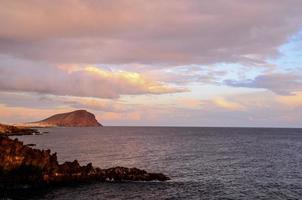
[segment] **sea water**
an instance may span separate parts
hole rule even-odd
[[[172,179],[167,182],[136,182],[114,183],[99,183],[55,188],[39,191],[29,191],[11,194],[11,198],[24,199],[118,199],[258,199],[302,199],[302,129],[254,128],[201,128],[179,127],[101,127],[99,128],[62,128],[40,129],[49,133],[37,136],[23,136],[17,137],[26,144],[33,143],[38,145],[34,148],[50,149],[58,155],[59,162],[78,160],[82,165],[92,162],[95,167],[106,168],[117,166],[144,168],[149,172],[157,172],[166,174]]]

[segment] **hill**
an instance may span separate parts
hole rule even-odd
[[[34,127],[95,127],[102,126],[96,119],[94,114],[91,113],[85,110],[77,110],[70,112],[66,113],[56,114],[50,117],[40,121],[36,122],[28,123],[27,125]]]

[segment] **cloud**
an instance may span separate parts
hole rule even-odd
[[[198,99],[188,98],[181,98],[177,100],[177,105],[178,103],[179,107],[188,108],[195,109],[199,109],[203,104],[203,102],[202,101]]]
[[[289,96],[282,96],[278,97],[277,101],[280,102],[280,103],[290,107],[301,107],[302,109],[302,92],[297,92],[299,93],[295,93],[295,95]]]
[[[75,67],[67,69],[63,67],[59,68],[44,66],[46,67],[35,66],[22,66],[17,68],[15,67],[11,68],[8,66],[0,66],[0,91],[33,92],[47,94],[87,97],[108,98],[117,98],[121,95],[157,94],[174,93],[187,91],[187,89],[178,87],[172,87],[166,84],[150,80],[146,77],[138,73],[123,71],[113,71],[105,70],[93,66]]]
[[[271,73],[273,74],[268,74],[260,75],[254,78],[255,79],[250,79],[235,81],[237,80],[228,80],[224,81],[225,84],[230,86],[237,87],[256,88],[260,88],[269,90],[277,94],[282,95],[294,95],[295,92],[299,92],[302,91],[302,75],[298,73],[299,74],[289,73]]]
[[[143,113],[139,112],[122,113],[106,112],[105,113],[99,114],[97,117],[100,119],[107,121],[118,121],[116,120],[123,121],[139,121],[141,118],[141,114]]]
[[[13,123],[28,122],[37,121],[45,118],[57,113],[61,113],[70,111],[72,109],[64,108],[48,109],[44,109],[25,107],[20,107],[18,106],[14,107],[10,107],[0,104],[0,119],[2,123]]]
[[[245,107],[238,103],[229,101],[224,99],[225,98],[217,98],[213,100],[214,104],[219,107],[223,108],[227,110],[234,111],[244,111],[245,109]]]
[[[167,102],[166,104],[158,103],[159,104],[138,105],[134,108],[136,112],[141,113],[141,118],[139,121],[120,119],[109,121],[106,124],[139,125],[151,125],[174,126],[224,126],[273,127],[301,127],[302,107],[293,108],[283,103],[279,102],[279,96],[267,91],[262,92],[252,92],[248,94],[233,95],[228,97],[222,97],[206,100],[190,98],[180,98],[178,103]]]
[[[282,126],[291,127],[301,127],[302,112],[301,99],[301,95],[299,92],[294,96],[279,96],[267,91],[253,92],[246,94],[235,95],[216,98],[206,100],[191,98],[181,98],[174,102],[166,102],[156,101],[146,104],[142,103],[133,105],[130,98],[129,101],[121,100],[118,102],[109,99],[104,101],[99,99],[78,97],[67,97],[57,98],[51,95],[52,100],[47,100],[43,98],[46,103],[50,101],[59,102],[56,107],[52,107],[48,109],[44,107],[35,107],[25,104],[20,105],[9,101],[4,105],[0,105],[0,121],[12,123],[32,121],[40,120],[53,114],[57,113],[70,111],[79,108],[83,108],[87,109],[95,114],[100,122],[106,125],[140,125],[185,126],[273,126],[278,127]],[[70,101],[62,105],[60,101]],[[33,95],[32,99],[37,99]]]
[[[17,92],[0,92],[0,104],[2,104],[8,107],[23,107],[37,109],[47,109],[56,108],[62,106],[63,101],[62,97],[60,98],[54,96],[44,95],[35,94],[31,93]]]
[[[191,98],[182,98],[178,99],[176,107],[179,108],[194,109],[198,109],[206,111],[214,110],[229,111],[244,111],[247,109],[242,104],[222,97],[218,97],[213,99],[207,100],[203,100]]]
[[[50,114],[50,109],[54,112],[66,110],[87,108],[96,113],[100,120],[110,124],[129,125],[258,125],[282,125],[301,126],[301,73],[273,73],[274,70],[285,71],[293,61],[289,57],[298,60],[299,54],[285,55],[285,60],[272,60],[284,52],[280,47],[289,41],[299,43],[300,35],[296,38],[292,38],[302,27],[302,0],[213,0],[209,1],[191,0],[154,0],[150,1],[130,0],[109,1],[101,0],[60,0],[44,1],[30,0],[26,1],[2,0],[0,7],[0,105],[0,121],[29,121]],[[237,96],[240,92],[244,93],[251,92],[249,96]],[[159,97],[147,94],[164,94]],[[262,74],[251,79],[256,74]],[[246,89],[255,88],[260,90]]]
[[[89,98],[85,97],[63,97],[65,98],[61,99],[61,103],[62,103],[76,109],[89,109],[97,111],[120,113],[125,112],[133,111],[133,107],[137,106],[135,105],[130,105],[115,99],[114,100],[110,99]]]
[[[171,68],[157,69],[149,69],[144,72],[148,77],[151,77],[156,80],[167,83],[171,83],[179,85],[184,85],[192,83],[216,84],[217,84],[222,77],[227,75],[227,70],[219,69],[219,67],[213,66],[191,65],[187,65],[185,66],[179,66]]]
[[[301,19],[302,15],[301,10],[302,2],[298,0],[255,0],[251,1],[233,0],[220,0],[204,1],[194,0],[164,1],[156,0],[152,1],[126,0],[117,1],[71,0],[38,1],[34,0],[25,1],[3,0],[0,7],[0,53],[33,60],[40,60],[57,63],[161,63],[169,65],[198,63],[203,64],[225,62],[256,63],[263,63],[267,57],[277,55],[279,46],[287,41],[289,37],[296,33],[302,25]]]

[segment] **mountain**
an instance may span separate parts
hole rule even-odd
[[[52,116],[41,121],[29,123],[27,125],[34,127],[95,127],[102,126],[96,119],[94,114],[91,113],[85,110],[78,110],[66,113],[56,114]]]

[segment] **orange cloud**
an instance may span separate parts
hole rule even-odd
[[[117,120],[122,121],[137,121],[141,119],[141,114],[138,112],[122,113],[106,112],[102,114],[97,115],[100,120],[117,121]]]
[[[76,65],[71,65],[66,68],[66,66],[60,68],[66,70],[70,73],[77,72],[84,72],[96,75],[101,78],[109,81],[113,83],[111,84],[116,84],[121,86],[119,87],[130,86],[131,86],[135,88],[139,91],[154,94],[172,93],[189,91],[187,89],[181,88],[176,88],[170,87],[161,83],[153,81],[149,79],[141,74],[135,72],[121,71],[123,70],[115,71],[107,71],[97,67],[93,66],[88,66],[80,67]]]
[[[277,97],[277,100],[278,102],[283,104],[287,106],[294,107],[302,107],[302,92],[297,92],[299,93],[295,93],[295,95],[289,96],[281,96]]]
[[[44,67],[36,66],[22,66],[22,71],[17,68],[1,68],[0,79],[0,90],[4,91],[23,92],[33,92],[45,94],[50,94],[62,96],[92,97],[103,98],[118,98],[122,95],[158,94],[175,93],[184,92],[188,90],[181,87],[176,87],[160,82],[152,80],[139,73],[124,71],[111,71],[102,69],[94,66],[61,65],[56,68],[49,66]]]
[[[57,69],[58,68],[61,70],[65,71],[70,74],[71,73],[78,71],[81,71],[82,70],[80,66],[76,65],[64,64],[60,64],[62,65],[57,65]]]
[[[195,99],[179,99],[178,102],[181,107],[195,108],[199,108],[203,103],[201,100]]]
[[[235,111],[241,111],[245,110],[245,107],[244,106],[240,104],[235,102],[231,102],[227,100],[226,100],[223,98],[217,98],[213,100],[213,103],[217,106],[228,110]]]
[[[76,97],[65,97],[64,99],[64,103],[78,109],[89,109],[101,111],[112,112],[123,112],[127,111],[128,107],[126,104],[124,104],[119,100],[104,99],[96,98]]]
[[[50,116],[51,115],[62,112],[66,112],[70,111],[70,108],[58,108],[54,110],[52,109],[37,109],[33,108],[17,107],[8,107],[4,105],[0,104],[0,121],[6,123],[12,123],[29,122],[43,119]]]

